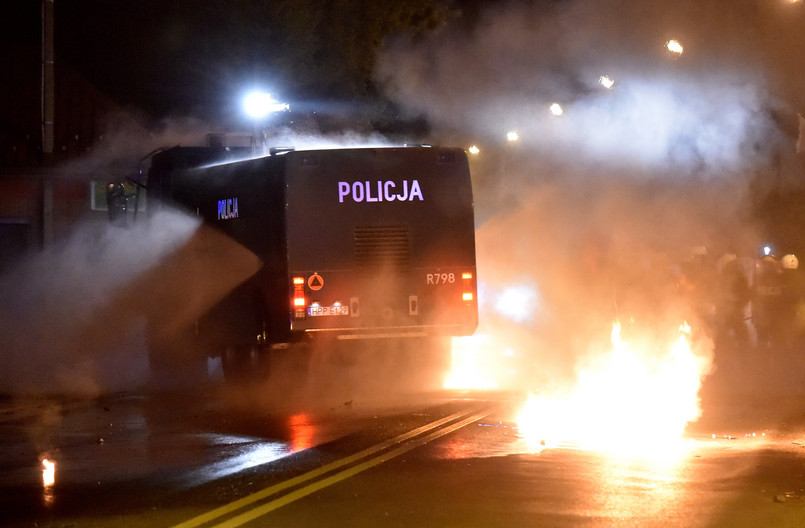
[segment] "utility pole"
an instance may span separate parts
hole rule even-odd
[[[54,48],[54,0],[43,0],[41,12],[42,17],[41,74],[41,97],[42,165],[46,167],[52,164],[54,149],[55,79],[54,63],[55,59]],[[45,247],[49,246],[53,240],[53,182],[52,175],[43,170],[42,183],[42,242]]]

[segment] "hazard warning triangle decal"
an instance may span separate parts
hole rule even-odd
[[[308,280],[308,285],[311,290],[316,291],[320,290],[323,286],[323,278],[317,273],[310,276]]]

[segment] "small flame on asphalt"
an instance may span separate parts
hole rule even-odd
[[[43,486],[48,487],[52,487],[55,483],[55,463],[47,458],[42,459],[42,474]]]
[[[42,472],[43,492],[43,496],[42,496],[45,506],[51,506],[54,501],[54,492],[53,488],[55,484],[55,462],[45,457],[41,461]]]

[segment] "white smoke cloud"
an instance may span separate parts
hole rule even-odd
[[[95,394],[100,390],[135,385],[143,381],[145,358],[138,350],[135,356],[125,343],[141,326],[140,314],[126,312],[127,304],[111,305],[143,273],[152,268],[176,247],[182,245],[198,227],[198,220],[185,215],[163,215],[150,225],[142,223],[132,230],[87,224],[78,226],[72,236],[39,253],[26,256],[18,265],[0,277],[0,287],[4,291],[5,303],[0,309],[0,330],[4,336],[2,348],[4,366],[0,375],[0,391],[35,392],[60,391]]]
[[[531,359],[540,380],[563,374],[600,339],[606,347],[608,327],[616,317],[657,335],[674,331],[685,316],[701,331],[709,331],[679,287],[681,267],[693,246],[707,246],[713,262],[725,251],[751,256],[760,242],[758,224],[752,213],[752,193],[781,181],[797,181],[801,169],[794,156],[796,110],[805,104],[805,78],[790,65],[805,54],[805,39],[798,26],[805,16],[801,5],[719,0],[664,2],[636,0],[490,3],[472,23],[451,25],[427,39],[390,41],[378,65],[377,78],[395,101],[413,115],[424,115],[434,126],[432,142],[479,146],[481,153],[471,156],[476,201],[479,277],[487,296],[529,283],[540,293],[529,318],[504,318],[491,299],[482,305],[481,331],[495,334]],[[669,52],[665,43],[676,38],[684,48],[682,54]],[[609,89],[598,82],[605,74],[615,83]],[[549,112],[553,102],[562,105],[561,117]],[[508,131],[518,131],[519,141],[506,142]]]
[[[177,211],[161,211],[127,229],[89,222],[80,223],[69,236],[40,252],[29,255],[0,277],[5,302],[0,308],[3,368],[0,372],[0,390],[4,393],[67,393],[94,396],[105,391],[142,388],[148,380],[148,355],[146,349],[146,334],[160,335],[184,328],[259,269],[259,259],[243,247],[214,230],[201,224],[199,218]]]
[[[608,3],[577,1],[550,8],[539,2],[499,4],[485,12],[473,29],[449,29],[429,40],[391,44],[377,72],[390,94],[412,112],[422,113],[443,129],[463,130],[478,139],[501,138],[509,130],[518,130],[525,146],[541,154],[573,157],[576,162],[607,165],[646,174],[647,170],[702,175],[746,170],[754,164],[766,162],[754,150],[759,139],[770,141],[770,110],[781,103],[773,96],[756,35],[768,37],[775,29],[762,27],[750,2],[681,2],[672,9],[661,3],[625,0]],[[670,35],[690,44],[682,55],[670,54],[664,46]],[[558,101],[566,111],[559,119],[551,115],[548,107]],[[616,83],[610,91],[597,83],[604,74]],[[706,34],[717,29],[717,37]]]

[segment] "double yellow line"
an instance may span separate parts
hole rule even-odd
[[[487,409],[476,413],[464,411],[440,419],[321,467],[264,489],[176,525],[174,528],[193,528],[215,522],[210,528],[232,528],[240,526],[279,508],[396,457],[424,444],[481,419],[492,413],[494,409]],[[260,502],[288,489],[297,487],[309,481],[313,482],[267,502]],[[326,477],[324,476],[346,466],[350,466]],[[230,515],[236,515],[220,522],[216,521]]]

